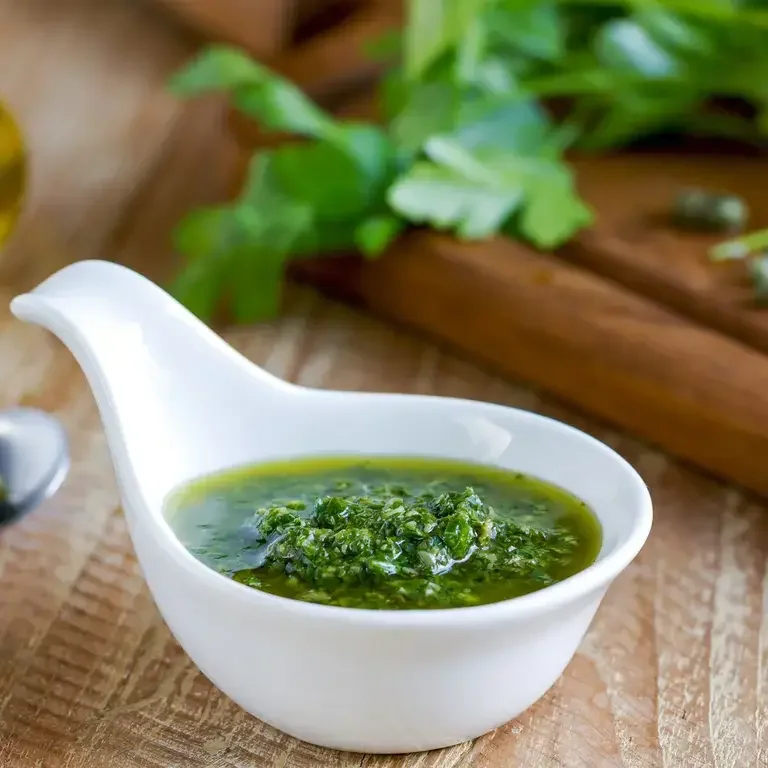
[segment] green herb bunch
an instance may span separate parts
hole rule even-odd
[[[473,242],[501,234],[548,250],[561,246],[592,221],[592,213],[575,188],[572,170],[564,159],[565,150],[604,151],[652,134],[670,130],[754,139],[768,132],[768,11],[763,0],[409,0],[407,26],[385,46],[396,61],[380,86],[381,125],[338,120],[322,110],[293,85],[233,47],[211,46],[172,79],[173,91],[187,97],[214,91],[228,93],[235,107],[267,129],[287,132],[301,140],[255,154],[241,195],[231,203],[190,213],[176,230],[176,246],[190,260],[172,288],[181,301],[203,318],[209,318],[223,294],[230,298],[236,319],[250,321],[275,315],[286,265],[291,260],[358,250],[376,259],[407,226],[428,226]],[[754,119],[713,113],[705,107],[720,96],[749,103]]]

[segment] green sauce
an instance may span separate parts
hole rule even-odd
[[[595,560],[601,545],[601,530],[595,516],[583,502],[561,489],[519,473],[451,461],[383,458],[312,458],[249,467],[201,479],[181,489],[170,502],[168,520],[184,546],[202,562],[230,578],[257,589],[298,600],[356,608],[381,609],[432,609],[488,604],[535,591],[581,571]]]

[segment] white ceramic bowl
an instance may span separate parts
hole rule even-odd
[[[394,753],[439,748],[476,737],[518,716],[550,688],[572,658],[612,580],[633,560],[648,536],[652,514],[648,490],[632,467],[608,447],[583,433],[548,418],[502,406],[446,398],[314,391],[282,383],[247,362],[154,286],[128,270],[100,262],[82,262],[57,273],[34,292],[13,301],[16,315],[48,327],[70,347],[89,377],[105,423],[138,558],[157,605],[178,641],[207,677],[248,712],[291,735],[319,745],[352,751]],[[485,606],[431,611],[372,611],[324,606],[285,599],[242,586],[207,568],[185,550],[164,519],[164,499],[182,482],[235,465],[316,454],[337,455],[403,455],[451,458],[521,471],[567,489],[591,506],[603,527],[603,546],[596,563],[569,579],[529,595]]]

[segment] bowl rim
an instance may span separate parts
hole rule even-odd
[[[204,581],[207,589],[220,593],[223,599],[235,600],[253,610],[269,611],[306,619],[362,626],[397,628],[457,628],[473,625],[525,620],[576,602],[609,585],[637,556],[649,536],[653,519],[653,507],[649,489],[635,468],[614,449],[584,431],[551,417],[511,406],[433,395],[399,395],[384,393],[331,392],[325,389],[322,394],[387,398],[406,398],[423,402],[432,401],[494,412],[503,411],[514,418],[557,430],[581,440],[621,468],[632,493],[633,512],[629,532],[611,551],[582,570],[563,580],[532,593],[482,605],[434,609],[363,609],[313,603],[280,596],[246,586],[219,573],[196,558],[180,541],[169,524],[166,513],[168,503],[179,488],[170,489],[158,511],[145,510],[154,527],[158,546],[194,579]],[[275,461],[287,458],[275,456]]]

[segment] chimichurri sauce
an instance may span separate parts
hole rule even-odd
[[[182,488],[169,503],[169,522],[184,546],[202,562],[234,580],[260,590],[303,601],[367,609],[438,609],[491,603],[533,592],[581,571],[595,560],[601,545],[601,529],[594,515],[583,502],[561,489],[519,473],[451,461],[384,457],[380,458],[318,458],[260,465],[204,478]]]

